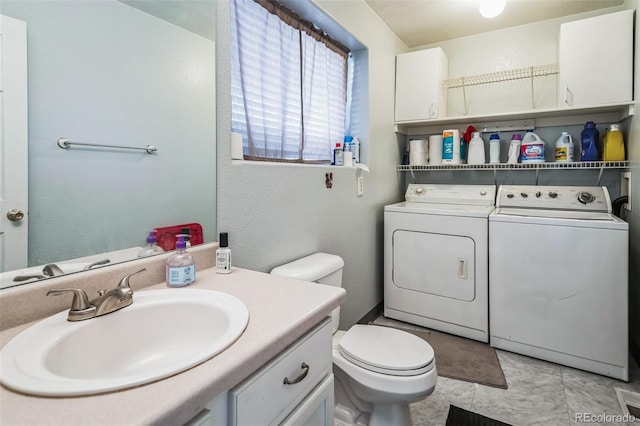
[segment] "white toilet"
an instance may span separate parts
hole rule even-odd
[[[332,313],[333,336],[333,358],[335,381],[335,407],[334,422],[335,426],[350,425],[411,425],[409,404],[424,399],[434,391],[437,380],[437,374],[433,349],[427,342],[409,333],[388,327],[356,324],[347,331],[337,331],[339,320],[339,307]],[[273,269],[270,274],[341,287],[344,262],[339,256],[322,253],[316,253]]]

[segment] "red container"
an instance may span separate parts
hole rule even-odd
[[[190,236],[189,241],[192,246],[204,243],[203,240],[202,226],[198,223],[189,223],[185,224],[177,225],[154,229],[157,240],[157,244],[165,251],[174,251],[177,240],[177,235],[182,234],[189,234]]]

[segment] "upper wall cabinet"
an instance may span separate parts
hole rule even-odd
[[[559,62],[558,107],[577,107],[629,101],[633,100],[633,9],[599,16],[561,24],[560,30],[558,56]]]
[[[447,89],[442,85],[442,81],[448,79],[448,59],[441,48],[435,48],[398,55],[396,59],[396,83],[395,122],[438,119],[445,117],[447,113]]]

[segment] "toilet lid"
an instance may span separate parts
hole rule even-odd
[[[358,324],[349,329],[340,340],[338,350],[345,358],[357,365],[368,370],[390,375],[403,376],[419,375],[428,372],[433,368],[434,352],[432,348],[427,342],[412,334],[389,327]]]

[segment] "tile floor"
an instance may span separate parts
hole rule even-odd
[[[425,400],[411,405],[412,418],[415,426],[439,426],[445,424],[450,404],[517,426],[570,426],[582,424],[597,425],[627,425],[627,423],[584,423],[576,419],[576,413],[587,413],[594,416],[609,415],[622,415],[622,410],[618,401],[614,387],[625,389],[634,392],[640,392],[640,369],[631,357],[631,370],[629,383],[606,377],[504,351],[496,350],[508,384],[508,389],[500,389],[462,381],[439,377],[435,392]],[[379,317],[375,323],[392,324],[394,320]],[[640,425],[639,418],[634,425]]]

